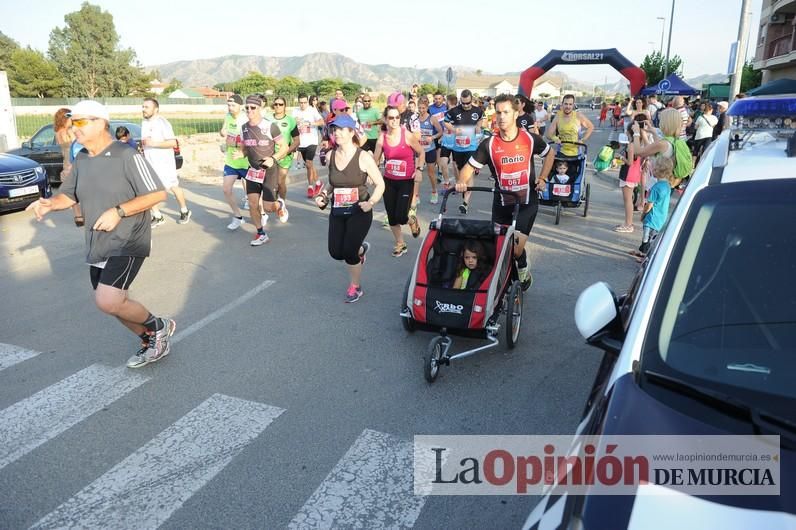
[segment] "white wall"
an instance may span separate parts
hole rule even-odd
[[[16,128],[16,123],[13,110],[11,105],[10,92],[7,75],[5,71],[0,71],[0,152],[19,147],[19,143]]]

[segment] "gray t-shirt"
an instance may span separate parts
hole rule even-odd
[[[98,263],[114,256],[126,256],[145,257],[149,256],[151,245],[150,210],[123,218],[112,232],[96,231],[92,228],[102,213],[136,197],[164,189],[152,166],[134,148],[115,140],[103,151],[92,157],[84,150],[77,154],[72,166],[71,177],[64,182],[60,191],[69,198],[80,203],[85,219],[86,261],[90,264]]]

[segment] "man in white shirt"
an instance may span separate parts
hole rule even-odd
[[[143,122],[142,120],[141,142],[145,158],[155,170],[165,189],[174,195],[180,207],[180,217],[177,222],[182,225],[189,222],[191,213],[187,206],[183,192],[179,186],[175,159],[173,150],[178,144],[172,127],[166,119],[159,115],[159,102],[153,98],[145,98],[142,107]],[[152,218],[151,224],[153,228],[166,222],[158,208],[155,206],[151,208]]]
[[[293,116],[296,121],[299,131],[299,146],[298,150],[304,161],[307,174],[308,184],[307,197],[312,198],[317,195],[321,191],[323,187],[313,163],[319,140],[318,135],[318,127],[323,126],[325,121],[316,109],[308,105],[308,96],[305,94],[299,94],[299,108],[293,111]]]
[[[546,128],[548,119],[548,112],[544,109],[544,105],[542,101],[537,101],[536,104],[534,114],[535,112],[535,120],[540,134],[542,137],[545,133]]]

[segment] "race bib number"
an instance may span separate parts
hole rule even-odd
[[[430,146],[432,141],[430,136],[421,136],[420,143],[423,147],[426,147]]]
[[[460,147],[469,147],[471,144],[471,137],[469,136],[461,135],[457,135],[455,138],[455,144]]]
[[[362,125],[363,130],[366,131],[370,131],[372,127],[371,123],[369,122],[363,122]]]
[[[312,132],[312,127],[310,123],[305,121],[306,122],[302,122],[299,128],[299,133],[302,134],[308,134]]]
[[[358,188],[334,188],[333,207],[338,208],[348,208],[359,202],[359,197]]]
[[[528,172],[525,170],[512,173],[502,173],[500,176],[500,188],[508,191],[520,191],[527,190],[529,186]]]
[[[266,172],[262,169],[249,168],[246,175],[246,179],[253,182],[261,184],[264,182]]]
[[[240,136],[238,135],[227,134],[226,139],[226,143],[228,147],[235,147],[240,145]]]
[[[385,164],[385,173],[397,177],[407,177],[407,166],[406,161],[402,160],[388,160]]]
[[[560,196],[569,196],[571,191],[571,186],[563,184],[554,184],[552,190],[553,195]]]

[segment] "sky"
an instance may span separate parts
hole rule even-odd
[[[236,3],[201,0],[144,0],[130,1],[92,0],[94,4],[111,13],[123,47],[133,47],[141,64],[149,66],[182,60],[210,58],[226,55],[298,56],[319,51],[340,53],[362,63],[425,67],[469,66],[487,73],[520,72],[537,61],[551,49],[590,49],[615,48],[632,62],[638,65],[648,53],[661,48],[663,22],[656,17],[665,17],[664,54],[666,50],[672,2],[668,0],[646,3],[629,2],[623,11],[621,4],[586,0],[559,2],[531,0],[505,0],[495,3],[501,10],[487,8],[490,2],[465,0],[368,2],[302,0],[298,2],[263,2],[259,23],[251,23],[253,4],[241,3],[246,9],[235,10]],[[737,37],[742,0],[678,0],[675,5],[670,54],[683,58],[684,78],[726,72],[730,46]],[[0,0],[0,30],[21,44],[46,52],[51,29],[64,26],[64,14],[79,10],[82,0],[32,0],[21,9],[15,0]],[[560,66],[555,68],[576,80],[601,84],[621,80],[621,76],[608,65]],[[754,56],[762,0],[752,0],[748,59]],[[340,30],[332,32],[333,22]]]

